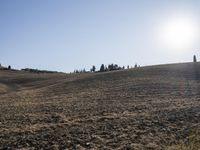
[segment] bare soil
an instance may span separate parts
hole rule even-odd
[[[186,63],[182,64],[178,64],[154,66],[144,67],[126,70],[103,73],[67,74],[56,73],[50,74],[43,74],[29,73],[21,71],[6,71],[0,70],[0,149],[78,149],[116,149],[123,150],[136,149],[140,150],[145,149],[153,150],[165,149],[167,146],[176,144],[179,141],[187,137],[192,131],[200,126],[200,63]]]

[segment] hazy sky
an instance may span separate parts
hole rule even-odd
[[[198,28],[200,27],[200,0],[164,0],[73,0],[0,0],[0,63],[11,66],[18,69],[27,67],[71,72],[75,69],[80,69],[84,67],[88,69],[93,65],[99,66],[102,64],[116,63],[120,65],[133,65],[137,63],[141,65],[148,65],[191,61],[194,53],[200,61],[200,33]],[[164,35],[168,33],[168,29],[174,31],[179,36],[171,34],[164,40]],[[179,46],[173,43],[176,37],[186,38],[179,41]],[[176,29],[171,29],[169,24],[172,23],[179,24]],[[176,23],[177,20],[185,20],[181,23]],[[180,26],[184,26],[183,30],[178,31]],[[187,34],[181,32],[188,29]],[[184,24],[189,24],[186,28]]]

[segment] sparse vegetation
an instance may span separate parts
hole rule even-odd
[[[84,69],[81,69],[81,70],[76,69],[75,71],[74,69],[74,73],[85,73],[88,72]]]
[[[10,68],[12,67],[9,65],[8,67],[2,66],[0,63],[0,70],[13,70],[13,71],[15,70]]]
[[[59,73],[56,71],[42,70],[37,69],[25,68],[26,69],[21,69],[22,71],[26,71],[34,73]]]

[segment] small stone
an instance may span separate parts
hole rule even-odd
[[[86,146],[90,146],[91,145],[88,141],[86,144]]]

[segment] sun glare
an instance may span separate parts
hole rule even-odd
[[[186,49],[193,45],[197,39],[198,30],[197,32],[198,27],[192,19],[181,17],[183,18],[178,17],[180,18],[176,18],[170,19],[165,23],[161,32],[163,41],[166,47],[178,51]]]

